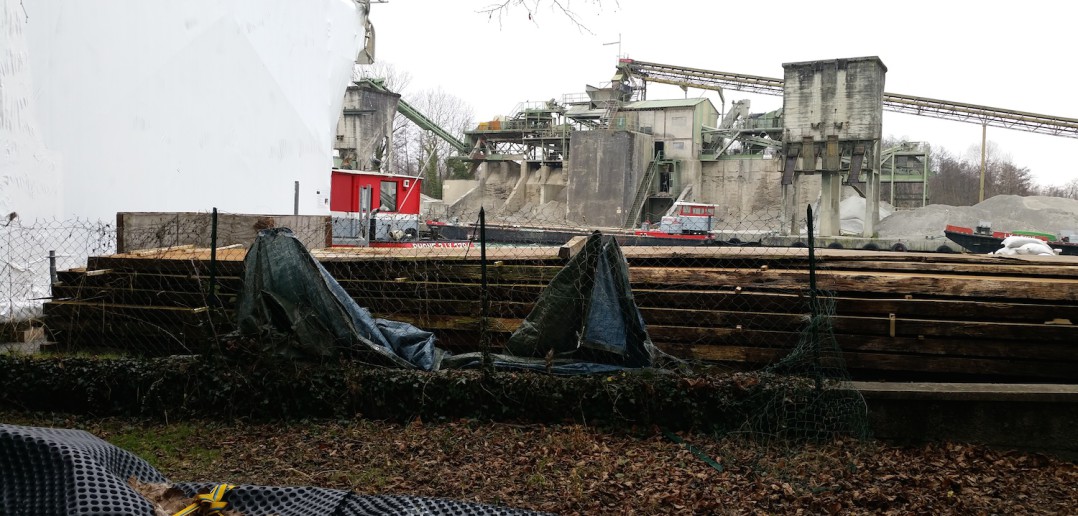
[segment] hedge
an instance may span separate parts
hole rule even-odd
[[[275,360],[230,360],[196,356],[161,358],[109,358],[18,356],[0,356],[0,408],[28,411],[59,412],[92,416],[132,416],[158,419],[239,418],[258,420],[361,417],[384,420],[409,420],[470,419],[548,423],[572,421],[600,425],[655,425],[672,430],[691,429],[722,432],[737,429],[752,421],[757,427],[782,428],[783,420],[803,408],[793,407],[812,395],[811,381],[756,373],[710,374],[677,374],[649,371],[622,372],[612,375],[562,377],[530,372],[441,371],[433,373],[371,367],[349,362],[316,364]],[[847,396],[851,391],[829,390],[831,398]]]

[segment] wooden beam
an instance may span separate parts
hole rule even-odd
[[[1033,378],[1073,381],[1078,379],[1078,374],[1073,363],[1011,359],[1003,360],[967,358],[940,356],[905,355],[876,353],[846,352],[841,356],[849,369],[892,373],[911,372],[956,375]],[[774,363],[787,354],[787,350],[723,346],[692,346],[688,349],[694,359],[725,362],[741,362],[761,366]]]
[[[588,238],[587,236],[577,236],[572,238],[565,244],[559,248],[558,257],[564,260],[568,260],[577,254],[584,246]]]
[[[138,257],[161,257],[166,255],[171,252],[175,252],[192,250],[196,247],[192,244],[179,245],[162,247],[141,249],[130,251],[128,254]]]
[[[886,261],[869,261],[844,261],[822,262],[819,268],[827,270],[860,271],[880,271],[930,273],[947,273],[965,275],[999,275],[1023,277],[1027,276],[1061,278],[1071,279],[1078,278],[1078,266],[1061,266],[1055,267],[1033,266],[1026,262],[1015,263],[1011,262],[986,264],[982,263],[929,263]]]
[[[56,285],[52,287],[54,300],[69,300],[85,302],[128,305],[163,306],[190,308],[204,307],[210,304],[206,292],[186,292],[155,289],[113,288],[107,286],[103,287],[68,285]],[[219,295],[225,307],[230,308],[234,307],[236,293]]]
[[[1055,301],[1078,301],[1078,281],[1065,281],[1043,278],[999,277],[970,277],[927,274],[881,272],[867,273],[844,271],[822,270],[818,273],[820,289],[842,293],[852,292],[899,295],[905,294],[926,297],[977,297],[995,300],[1036,299]],[[754,291],[776,291],[799,292],[807,289],[807,272],[776,270],[739,270],[708,268],[687,268],[683,269],[638,267],[629,269],[630,281],[633,286],[681,288],[697,288],[704,286],[715,288],[738,288]]]

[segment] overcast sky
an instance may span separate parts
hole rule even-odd
[[[604,0],[601,7],[583,0],[566,0],[587,30],[580,29],[544,0],[531,21],[525,8],[511,8],[492,20],[480,12],[490,0],[390,0],[372,7],[371,19],[377,30],[377,59],[412,74],[411,89],[442,88],[473,106],[477,122],[510,114],[518,102],[545,100],[584,91],[584,86],[609,81],[615,69],[618,47],[620,33],[622,55],[645,61],[781,78],[783,62],[876,55],[888,66],[885,90],[890,92],[1078,118],[1077,68],[1073,63],[1075,6],[1065,1],[983,2],[914,1],[892,2],[713,2],[682,0]],[[988,138],[1019,165],[1028,167],[1040,183],[1061,184],[1078,176],[1078,140],[988,127]],[[981,125],[884,112],[884,135],[931,143],[962,155],[981,144]],[[753,113],[781,108],[781,98],[727,91],[726,100],[751,98]],[[648,99],[684,97],[680,89],[649,86]],[[690,89],[689,96],[713,95]]]

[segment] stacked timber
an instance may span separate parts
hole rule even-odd
[[[829,250],[818,250],[818,285],[833,303],[832,331],[851,371],[857,378],[960,379],[1007,379],[1013,381],[1078,381],[1078,260],[1067,257],[1014,257]],[[807,249],[765,248],[648,248],[624,248],[635,298],[655,344],[674,355],[745,368],[759,367],[785,355],[800,340],[808,318],[809,274]],[[88,268],[62,272],[52,302],[46,304],[47,326],[59,342],[73,348],[106,346],[148,353],[197,352],[217,344],[216,337],[230,330],[236,295],[242,287],[242,250],[220,250],[215,267],[216,301],[209,298],[210,261],[207,249],[183,249],[90,258]],[[409,322],[438,334],[440,345],[454,351],[477,351],[482,323],[481,266],[477,249],[397,249],[317,250],[312,253],[358,302],[379,317]],[[485,322],[495,346],[502,344],[530,311],[539,294],[569,258],[557,248],[488,248],[489,311]]]
[[[168,248],[144,250],[109,256],[89,258],[87,267],[57,272],[57,282],[52,287],[53,298],[43,306],[48,333],[59,349],[65,351],[91,351],[108,350],[147,355],[189,354],[205,352],[217,344],[217,337],[231,329],[227,313],[240,289],[244,249],[219,249],[217,265],[223,277],[217,283],[220,302],[210,297],[210,250],[180,246]]]

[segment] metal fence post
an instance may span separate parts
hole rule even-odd
[[[55,250],[50,250],[48,254],[49,258],[50,285],[55,285],[57,282],[57,268],[56,255]]]
[[[217,257],[218,215],[218,211],[215,206],[212,211],[211,220],[211,237],[210,262],[209,273],[210,277],[209,282],[209,290],[208,303],[212,306],[218,306],[217,290],[216,286],[217,266]]]
[[[485,209],[481,207],[479,213],[479,229],[480,249],[481,271],[481,303],[480,326],[480,340],[483,358],[483,369],[486,374],[492,371],[492,363],[490,355],[490,343],[488,331],[489,299],[487,272],[486,239]]]
[[[816,270],[813,213],[812,206],[808,205],[807,210],[808,251],[810,311],[810,320],[811,344],[813,351],[813,359],[815,387],[818,392],[821,388],[821,383],[820,344],[818,332],[819,319],[820,315],[819,311],[817,293]]]

